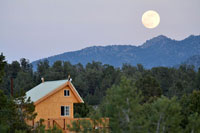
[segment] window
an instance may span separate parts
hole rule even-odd
[[[70,96],[70,91],[68,90],[64,90],[64,96]]]
[[[70,108],[69,106],[61,106],[61,116],[69,116],[69,112]]]

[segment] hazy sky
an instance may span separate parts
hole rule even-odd
[[[18,60],[23,57],[29,59],[30,61],[70,51],[78,50],[86,47],[95,45],[100,46],[119,44],[123,44],[140,45],[148,39],[162,34],[174,39],[180,40],[192,34],[196,35],[200,35],[200,0],[0,0],[0,51],[6,56],[6,60],[10,62],[14,60]],[[160,14],[161,22],[157,28],[153,29],[147,29],[142,25],[141,20],[142,14],[148,10],[155,10]]]

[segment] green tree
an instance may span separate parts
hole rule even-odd
[[[97,111],[90,113],[89,120],[88,118],[84,119],[75,120],[71,122],[71,125],[67,125],[68,129],[71,131],[83,133],[108,133],[108,128],[107,130],[108,122],[108,121],[100,116],[100,113]]]
[[[4,60],[5,60],[5,58],[1,52],[0,59],[0,82],[2,82],[2,79],[4,75],[4,67],[6,63]]]
[[[13,78],[16,78],[18,73],[18,71],[19,73],[21,69],[20,64],[18,61],[13,61],[9,66],[10,71],[9,69],[10,73],[9,76]]]
[[[129,64],[123,64],[123,65],[121,70],[124,75],[124,76],[128,77],[132,77],[137,71],[137,68],[132,66]]]
[[[35,109],[34,104],[29,100],[31,99],[26,99],[26,97],[24,96],[19,97],[15,99],[6,97],[4,94],[0,89],[0,129],[5,130],[10,132],[21,131],[27,132],[31,130],[31,127],[27,125],[26,121],[28,120],[32,120],[36,117],[36,113],[34,113]]]
[[[17,95],[15,94],[20,93],[20,91],[27,91],[32,88],[33,88],[35,84],[34,83],[33,74],[29,72],[19,71],[21,72],[18,72],[17,76],[14,80],[14,91],[15,91],[14,95]]]
[[[127,133],[135,131],[136,133],[140,128],[138,127],[142,126],[142,114],[140,114],[141,110],[142,110],[142,106],[139,104],[142,100],[140,91],[135,87],[133,81],[129,80],[124,77],[123,76],[118,86],[115,85],[108,89],[107,94],[103,103],[101,106],[101,112],[104,117],[109,117],[110,121],[109,122],[112,132],[118,133],[119,132],[125,132]]]
[[[107,65],[102,66],[104,67],[103,70],[102,81],[100,85],[101,90],[99,90],[103,93],[104,97],[107,89],[107,88],[111,88],[113,84],[114,84],[118,81],[120,80],[120,72],[119,70],[115,70],[115,68],[113,66]]]
[[[102,95],[103,95],[101,91],[100,93],[99,90],[101,85],[103,73],[103,67],[101,63],[99,62],[91,62],[93,63],[89,63],[86,65],[84,77],[86,78],[83,79],[87,86],[86,86],[85,90],[87,93],[86,99],[85,97],[87,103],[93,105],[98,105],[100,101],[97,99],[101,99]],[[89,99],[92,98],[91,100]],[[95,99],[95,103],[94,101]]]
[[[189,101],[190,99],[189,104],[190,102],[189,107],[192,113],[198,112],[196,113],[200,114],[200,91],[194,91],[192,92],[194,93],[190,94],[189,99]]]
[[[184,87],[183,91],[182,89],[182,94],[187,93],[192,93],[195,88],[196,88],[195,86],[195,82],[196,74],[194,68],[194,66],[186,65],[181,65],[177,71],[176,73],[176,77],[177,75],[176,79],[174,79],[175,82],[173,83],[177,83],[177,81],[180,81],[181,83]]]
[[[7,120],[9,116],[7,112],[8,112],[8,109],[10,111],[8,107],[8,100],[6,96],[4,94],[2,90],[0,90],[0,132],[7,132],[9,128],[8,121],[9,120]]]
[[[143,76],[141,75],[143,75],[147,72],[141,64],[138,64],[137,67],[133,66],[129,64],[123,64],[121,71],[122,73],[121,74],[126,77],[129,78],[130,78],[134,81],[135,81],[140,78]]]
[[[75,103],[74,106],[74,117],[77,118],[84,118],[84,117],[88,116],[90,108],[92,108],[86,103]]]
[[[176,97],[181,97],[183,95],[185,88],[183,84],[183,82],[179,81],[178,81],[175,83],[174,84],[171,88],[167,89],[169,90],[168,95],[169,97],[178,96]]]
[[[37,73],[38,79],[36,79],[40,82],[41,82],[41,78],[43,77],[46,78],[45,75],[49,72],[49,68],[50,68],[48,60],[43,60],[45,61],[40,61],[37,65]]]
[[[195,114],[190,114],[192,115],[188,116],[188,124],[186,128],[186,131],[184,132],[188,133],[190,132],[191,133],[199,133],[200,131],[200,115],[197,113],[193,113]]]
[[[136,87],[140,90],[141,90],[143,97],[144,95],[144,99],[143,103],[144,102],[150,101],[156,97],[160,97],[162,93],[162,91],[159,84],[156,80],[156,79],[150,76],[144,76],[144,77],[137,80],[135,84]]]
[[[74,66],[69,62],[64,62],[63,65],[63,69],[64,77],[66,77],[67,78],[69,74],[73,79],[74,79],[76,75],[76,71],[78,71],[78,69],[82,69],[83,65],[82,67],[81,64]],[[79,74],[81,73],[79,72],[78,72]]]
[[[144,104],[144,109],[145,119],[145,125],[144,123],[147,132],[154,132],[158,133],[165,132],[175,133],[182,132],[182,130],[180,126],[181,120],[182,122],[181,108],[180,104],[177,102],[176,98],[169,99],[163,96],[160,98],[159,98],[152,103],[148,103]]]
[[[88,133],[92,131],[92,125],[90,121],[88,120],[86,120],[82,119],[84,120],[80,120],[74,121],[70,124],[72,125],[67,125],[68,129],[71,131],[73,131],[79,133],[79,132]]]
[[[32,71],[32,65],[30,64],[28,59],[22,58],[21,60],[20,58],[20,63],[22,71],[27,72]]]
[[[23,96],[23,92],[22,91],[22,95],[14,99],[16,109],[15,110],[16,116],[13,118],[17,121],[15,121],[13,129],[18,130],[26,131],[26,132],[30,131],[32,127],[31,127],[28,125],[27,125],[26,121],[31,121],[36,118],[37,113],[35,113],[35,107],[32,101],[24,95]],[[13,120],[12,118],[11,120]]]
[[[188,132],[190,130],[191,133],[192,129],[195,129],[192,131],[197,132],[197,124],[194,124],[194,122],[199,120],[200,118],[199,119],[200,115],[199,117],[200,111],[200,103],[199,105],[200,97],[200,91],[193,91],[193,93],[191,94],[186,94],[182,96],[180,100],[180,104],[182,107],[181,114],[182,112],[183,118],[182,122],[181,124],[182,128],[187,129]]]
[[[166,95],[168,94],[169,88],[173,85],[174,79],[174,77],[173,76],[176,70],[172,68],[162,67],[155,67],[151,69],[152,75],[157,80],[160,85],[162,89],[163,94]]]
[[[200,69],[199,67],[198,72],[196,78],[196,89],[200,90]]]
[[[47,133],[62,133],[62,130],[58,128],[55,126],[54,127],[47,130]]]
[[[56,80],[65,79],[68,77],[64,77],[63,66],[63,62],[61,61],[57,61],[55,62],[54,62],[53,66],[52,66],[46,75],[47,76],[43,76],[48,80]]]

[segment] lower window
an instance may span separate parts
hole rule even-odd
[[[61,116],[69,116],[70,107],[68,106],[61,106]]]

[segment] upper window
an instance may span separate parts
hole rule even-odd
[[[70,108],[69,106],[61,106],[61,116],[69,116],[69,112]]]
[[[70,91],[68,90],[64,90],[64,96],[70,96]]]

